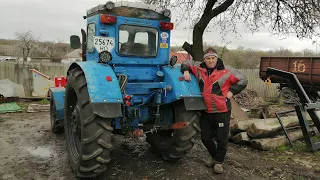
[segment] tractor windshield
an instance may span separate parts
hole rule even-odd
[[[138,26],[130,25],[120,25],[119,30],[119,47],[118,52],[119,50],[120,55],[129,56],[151,57],[153,57],[157,55],[158,34],[158,30],[155,28]]]

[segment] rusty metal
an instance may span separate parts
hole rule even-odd
[[[296,75],[302,86],[310,86],[318,90],[320,90],[320,57],[261,57],[260,66],[260,70],[259,75],[261,79],[265,80],[268,78],[266,74],[267,68],[269,67],[274,68],[285,71],[294,73]],[[274,83],[289,83],[287,80],[281,77],[275,76],[271,76],[271,81]]]
[[[303,133],[304,139],[307,146],[310,151],[315,151],[320,149],[320,141],[316,141],[313,137],[315,135],[315,131],[311,128],[307,120],[306,119],[306,114],[307,112],[310,116],[314,124],[318,131],[319,133],[320,131],[320,114],[318,114],[316,110],[320,108],[320,103],[313,103],[310,99],[299,81],[297,76],[296,75],[296,74],[273,68],[267,68],[267,70],[266,74],[270,76],[271,75],[281,77],[285,79],[292,84],[295,91],[298,95],[299,96],[299,100],[295,106],[295,110],[296,110],[299,121],[300,126]]]

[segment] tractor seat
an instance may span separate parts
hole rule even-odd
[[[147,45],[140,43],[127,43],[129,42],[121,44],[120,53],[126,55],[142,55],[144,56],[149,55],[149,50],[148,45]]]

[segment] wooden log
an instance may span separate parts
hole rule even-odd
[[[259,139],[255,139],[251,141],[251,147],[255,149],[262,150],[269,150],[274,149],[280,146],[289,144],[289,142],[285,135],[281,135],[283,136],[278,136],[274,138],[267,138]],[[297,130],[295,131],[289,132],[288,135],[292,143],[293,142],[303,138],[303,134],[301,130]]]
[[[232,138],[233,142],[237,144],[250,144],[251,139],[250,138],[247,134],[246,132],[243,132],[239,133]]]
[[[277,118],[273,118],[270,120],[262,120],[259,122],[255,122],[251,124],[247,130],[247,134],[252,138],[259,138],[272,137],[276,135],[280,132],[283,131],[281,126]],[[289,127],[300,126],[299,121],[297,116],[289,116],[285,117],[281,117],[284,127],[288,128]],[[307,119],[310,124],[312,122],[310,117],[311,116],[307,115]]]
[[[252,119],[248,120],[240,121],[230,126],[230,132],[234,134],[236,134],[242,132],[247,131],[247,129],[255,122],[259,122],[263,120],[266,121],[269,119]]]

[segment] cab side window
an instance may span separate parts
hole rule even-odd
[[[94,50],[94,41],[93,36],[95,36],[95,32],[96,28],[94,23],[90,23],[92,24],[88,24],[87,31],[87,51],[89,52],[93,52]]]

